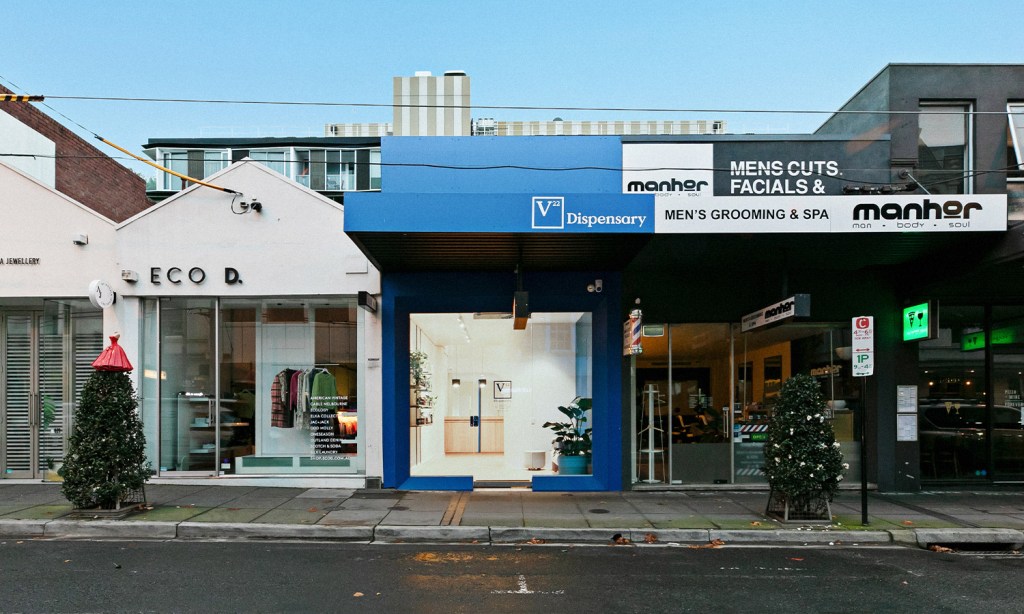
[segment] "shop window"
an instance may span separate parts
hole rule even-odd
[[[993,356],[991,424],[993,479],[1018,481],[1024,479],[1024,307],[994,307],[992,316],[991,349]]]
[[[970,105],[922,104],[919,109],[918,124],[918,168],[917,177],[923,187],[933,194],[962,194],[971,192],[971,184],[968,174],[971,169],[970,148],[971,136]]]
[[[155,432],[160,473],[259,474],[360,473],[363,468],[363,438],[359,426],[362,412],[358,403],[360,383],[357,366],[358,315],[352,298],[271,300],[249,299],[162,299],[144,304],[143,411],[148,435]]]
[[[983,307],[943,305],[940,331],[936,339],[919,342],[918,429],[921,475],[923,480],[974,480],[990,478],[985,360],[985,317]]]
[[[591,399],[593,354],[592,313],[533,313],[526,330],[514,330],[508,313],[460,313],[416,313],[410,315],[409,378],[409,451],[410,473],[415,476],[472,474],[477,481],[527,482],[535,475],[567,474],[576,463],[575,474],[589,474],[589,437],[594,421]],[[570,423],[570,418],[558,408],[578,406],[580,421],[574,435],[564,432],[570,443],[555,444],[556,431],[545,423]]]

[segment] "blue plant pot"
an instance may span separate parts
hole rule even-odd
[[[578,456],[564,456],[560,455],[558,458],[558,475],[583,475],[587,473],[587,457],[582,455]]]

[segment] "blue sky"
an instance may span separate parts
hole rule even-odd
[[[714,109],[722,112],[677,113],[475,110],[472,115],[510,119],[619,119],[623,118],[726,119],[731,132],[810,132],[825,118],[820,115],[767,115],[724,113],[736,109],[835,110],[889,62],[1024,63],[1024,3],[1017,1],[838,2],[614,1],[571,2],[555,0],[349,2],[345,1],[221,0],[163,2],[0,0],[4,43],[0,49],[0,83],[16,91],[51,96],[92,96],[390,103],[392,76],[463,69],[472,77],[473,104],[698,109]],[[389,108],[251,106],[49,99],[46,103],[91,130],[137,153],[147,139],[157,137],[322,135],[324,123],[391,121]],[[77,132],[90,135],[57,116]]]

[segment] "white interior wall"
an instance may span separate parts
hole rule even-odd
[[[482,377],[488,381],[480,396],[483,416],[504,416],[506,462],[512,466],[522,466],[525,450],[552,450],[553,432],[541,426],[547,421],[561,421],[565,418],[556,407],[573,401],[576,386],[575,317],[567,314],[536,314],[524,331],[514,331],[510,320],[480,320],[469,323],[473,314],[462,314],[471,332],[471,341],[467,343],[461,336],[455,314],[445,314],[441,317],[413,315],[413,350],[417,331],[420,335],[420,349],[428,354],[436,400],[433,425],[421,430],[422,458],[424,462],[444,453],[443,416],[469,416],[477,414],[478,380]],[[494,400],[494,384],[495,380],[512,382],[512,399]],[[450,387],[451,378],[459,378],[462,384],[457,390]],[[430,330],[430,335],[416,324],[417,318]],[[442,336],[450,341],[447,345],[440,345]],[[467,464],[466,473],[472,473],[472,467]]]

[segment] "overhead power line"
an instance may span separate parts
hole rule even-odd
[[[620,173],[625,172],[662,171],[702,171],[722,173],[732,172],[730,168],[665,166],[653,167],[613,167],[597,166],[545,167],[507,164],[501,165],[463,165],[405,162],[364,162],[369,166],[389,167],[424,168],[443,170],[476,171],[515,170],[535,172],[569,172],[596,171]],[[97,138],[131,157],[101,155],[90,155],[15,153],[0,153],[0,158],[9,157],[68,159],[85,159],[108,158],[118,160],[137,160],[191,182],[207,185],[200,180],[186,176],[133,154],[97,135]],[[892,182],[882,182],[857,179],[844,176],[833,176],[826,173],[808,170],[809,176],[817,176],[851,184],[872,185],[891,185]],[[971,178],[991,174],[1005,174],[1012,171],[1024,170],[1016,165],[1011,165],[1003,168],[957,174],[956,177]],[[891,171],[891,168],[845,168],[844,172],[878,173]],[[951,178],[947,177],[929,182],[917,182],[925,187],[947,183]],[[280,159],[272,162],[288,164],[310,161],[295,159]],[[216,189],[230,192],[232,191],[218,186],[208,185]],[[261,160],[249,160],[254,163],[267,164]]]
[[[924,108],[917,110],[824,110],[802,109],[745,109],[699,108],[633,107],[566,106],[451,104],[383,103],[320,101],[247,100],[241,99],[205,99],[137,97],[55,95],[46,95],[50,99],[98,101],[202,104],[297,106],[385,108],[467,109],[553,111],[665,113],[742,114],[879,115],[995,115],[1024,114],[1024,110],[1018,111],[936,110]]]

